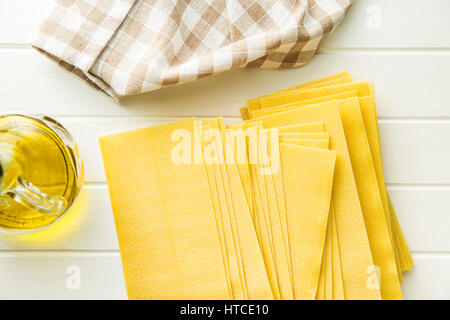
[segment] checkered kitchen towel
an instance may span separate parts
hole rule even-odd
[[[190,81],[236,67],[280,68],[302,66],[313,56],[322,40],[340,23],[354,0],[121,0],[57,0],[52,12],[43,22],[33,46],[65,68],[96,88],[105,92],[118,101],[123,96],[136,94],[157,89],[161,87]]]

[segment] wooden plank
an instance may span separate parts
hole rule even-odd
[[[420,0],[368,0],[364,1],[356,1],[340,26],[324,45],[324,47],[342,48],[379,47],[383,48],[394,47],[404,47],[408,48],[423,47],[450,47],[450,39],[445,31],[450,29],[450,21],[448,17],[450,13],[450,3],[446,0],[434,0],[432,5]],[[28,43],[32,40],[41,20],[47,16],[53,0],[15,0],[13,1],[1,1],[0,6],[0,43],[15,44],[21,44]]]
[[[381,121],[379,126],[386,181],[388,183],[415,183],[446,184],[450,183],[450,150],[449,146],[450,136],[450,121],[446,120],[438,121],[387,121]]]
[[[450,269],[450,255],[432,254],[413,254],[415,265],[412,270],[404,275],[402,288],[403,288],[404,299],[435,299],[450,300],[450,273],[448,272]]]
[[[1,254],[0,259],[0,299],[126,299],[126,292],[122,274],[120,258],[118,253],[97,253],[91,254],[70,252],[56,253],[27,253],[19,253]],[[406,299],[450,299],[450,275],[448,271],[450,267],[450,257],[446,255],[427,255],[419,254],[414,256],[416,264],[413,270],[404,276],[403,292]],[[77,282],[77,275],[80,275],[80,283]]]
[[[450,224],[450,187],[428,186],[430,187],[416,186],[389,186],[388,190],[394,205],[401,226],[403,230],[410,249],[417,251],[429,251],[450,252],[450,233],[448,227]]]
[[[23,253],[15,253],[1,254],[0,261],[0,299],[127,299],[119,253],[97,253],[93,254],[81,253],[32,253],[27,252]]]
[[[121,105],[116,104],[112,99],[88,86],[74,76],[62,70],[55,64],[31,49],[2,49],[0,53],[0,112],[44,113],[53,115],[102,116],[198,116],[240,116],[239,109],[248,99],[332,73],[348,69],[356,80],[374,81],[377,93],[378,111],[380,117],[450,117],[450,92],[448,88],[448,80],[443,70],[450,70],[450,52],[365,52],[361,51],[341,52],[328,52],[317,55],[307,66],[297,69],[275,70],[258,70],[254,69],[234,70],[186,84],[126,98]]]
[[[446,0],[434,0],[431,5],[428,1],[395,0],[367,0],[363,1],[355,1],[347,16],[335,32],[324,44],[323,47],[344,48],[411,48],[432,47],[437,48],[450,47],[450,38],[444,30],[450,30],[450,2]]]

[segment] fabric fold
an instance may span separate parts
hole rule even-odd
[[[163,87],[187,82],[234,68],[250,67],[265,68],[281,68],[302,66],[313,57],[321,42],[339,25],[353,0],[292,0],[272,1],[216,0],[211,1],[141,0],[94,1],[86,0],[57,0],[52,11],[42,24],[33,47],[88,83],[119,101],[121,97],[151,91]]]
[[[74,0],[57,0],[54,5],[48,17],[42,22],[37,36],[32,44],[34,48],[56,62],[66,70],[78,76],[92,86],[107,93],[117,99],[114,92],[106,82],[89,71],[105,48],[106,48],[116,32],[126,19],[136,0],[98,1]]]

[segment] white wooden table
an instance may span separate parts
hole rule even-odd
[[[78,140],[81,154],[85,161],[86,182],[77,206],[59,223],[46,231],[32,235],[18,236],[0,234],[0,298],[85,299],[126,298],[116,234],[97,140],[99,136],[191,116],[206,117],[222,116],[231,122],[239,120],[239,109],[245,100],[265,93],[346,69],[357,79],[375,81],[386,179],[402,226],[416,262],[414,270],[404,276],[404,297],[411,299],[450,299],[450,80],[450,1],[446,0],[357,0],[345,21],[324,45],[318,55],[304,68],[289,70],[236,70],[188,84],[130,98],[121,105],[86,85],[31,49],[29,44],[41,19],[50,8],[52,0],[0,0],[0,113],[50,114],[67,126]]]

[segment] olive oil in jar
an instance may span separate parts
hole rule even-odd
[[[74,202],[80,190],[82,182],[82,167],[78,157],[77,150],[69,133],[58,123],[49,117],[37,118],[19,115],[0,116],[0,229],[16,232],[27,232],[41,229],[51,224],[60,218]]]

